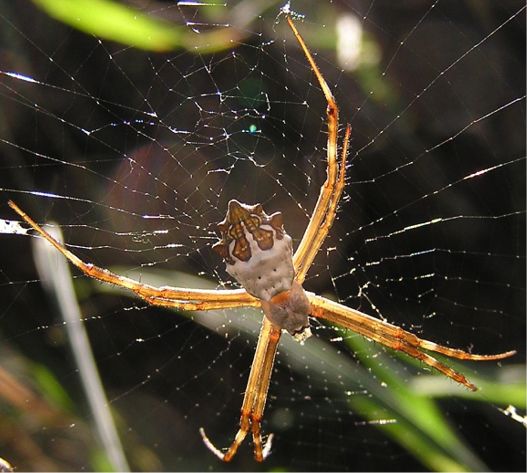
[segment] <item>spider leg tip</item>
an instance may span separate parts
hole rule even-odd
[[[274,434],[272,433],[270,434],[269,434],[262,450],[262,455],[264,461],[267,457],[268,457],[271,452],[273,437],[274,439]]]
[[[199,430],[200,433],[203,441],[205,445],[213,454],[217,456],[220,460],[225,461],[225,454],[218,449],[211,441],[207,436],[203,427],[200,427]]]
[[[9,199],[7,202],[8,206],[14,210],[18,213],[19,213],[19,209],[20,210],[18,206],[13,200]]]

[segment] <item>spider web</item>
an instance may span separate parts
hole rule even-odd
[[[353,128],[346,189],[335,224],[306,279],[305,288],[389,321],[435,342],[484,354],[516,349],[520,354],[502,363],[454,364],[484,390],[473,395],[403,357],[354,335],[313,321],[314,336],[302,347],[285,336],[278,353],[263,424],[264,433],[275,432],[272,454],[262,466],[255,463],[247,440],[230,466],[222,465],[204,446],[197,430],[203,426],[218,447],[228,446],[234,434],[261,318],[257,311],[239,310],[186,314],[152,308],[128,294],[73,273],[82,325],[87,331],[129,466],[137,470],[405,470],[470,468],[521,471],[525,469],[525,430],[519,421],[524,413],[525,307],[525,31],[523,2],[349,1],[295,2],[290,7],[306,17],[297,24],[338,101],[342,122],[350,121]],[[279,11],[282,5],[270,2],[157,2],[144,0],[127,3],[150,17],[165,20],[184,37],[185,47],[157,53],[97,38],[52,19],[35,5],[20,1],[1,3],[0,118],[0,214],[3,233],[24,233],[6,203],[11,198],[39,222],[59,222],[69,248],[85,260],[152,284],[215,288],[234,287],[211,246],[216,240],[215,223],[223,219],[228,200],[263,203],[266,212],[283,211],[286,229],[298,244],[325,177],[326,103],[313,75]],[[0,398],[5,425],[0,428],[0,454],[21,470],[88,470],[108,468],[67,341],[67,327],[35,268],[28,236],[2,234],[0,331],[2,356]]]

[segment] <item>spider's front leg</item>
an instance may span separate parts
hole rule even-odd
[[[215,447],[206,435],[204,429],[199,430],[206,445],[217,457],[226,462],[232,459],[248,433],[252,431],[255,461],[262,462],[270,452],[272,437],[271,433],[264,446],[261,435],[261,422],[266,401],[275,356],[281,333],[281,329],[273,325],[265,316],[264,318],[254,358],[241,410],[239,429],[232,443],[225,453]]]
[[[296,281],[302,284],[309,269],[330,230],[336,216],[338,206],[345,184],[345,173],[347,154],[351,133],[351,125],[347,124],[344,138],[342,144],[340,165],[337,161],[339,114],[339,107],[327,83],[317,65],[310,51],[290,16],[288,16],[287,20],[312,70],[327,101],[327,126],[328,130],[327,149],[327,178],[320,190],[319,196],[308,225],[293,257]]]
[[[239,307],[260,306],[259,301],[242,289],[234,290],[215,290],[180,288],[168,286],[156,287],[114,273],[108,270],[84,261],[70,251],[39,225],[16,204],[12,201],[8,201],[8,205],[38,234],[46,240],[69,261],[86,275],[100,281],[122,287],[132,291],[150,304],[160,306],[192,311],[199,310],[225,309]]]

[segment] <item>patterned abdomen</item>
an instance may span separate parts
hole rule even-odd
[[[250,244],[252,255],[248,262],[236,260],[234,264],[226,264],[226,271],[235,278],[245,289],[249,293],[262,300],[269,300],[277,294],[290,289],[294,276],[294,270],[292,262],[292,241],[290,236],[285,233],[280,240],[275,238],[273,247],[267,250],[260,250],[257,244],[249,234],[247,238]],[[232,248],[235,243],[231,243]]]
[[[261,205],[250,206],[231,199],[225,220],[218,225],[221,235],[221,239],[213,248],[225,259],[227,272],[235,278],[244,288],[247,292],[262,300],[268,301],[276,295],[291,288],[294,276],[294,269],[292,261],[292,238],[284,232],[281,213],[276,213],[269,216],[264,212]]]

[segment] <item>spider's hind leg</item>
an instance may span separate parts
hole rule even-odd
[[[282,330],[274,325],[264,316],[256,350],[252,365],[242,406],[239,428],[232,443],[225,453],[215,447],[206,435],[204,429],[199,429],[205,444],[219,459],[228,462],[233,458],[247,434],[251,431],[254,445],[254,457],[256,461],[262,462],[270,452],[272,438],[272,434],[268,436],[267,441],[263,444],[261,433],[261,421],[266,401],[275,356]]]
[[[395,350],[400,351],[414,358],[419,360],[472,391],[476,391],[477,387],[464,376],[422,350],[432,351],[452,358],[475,361],[495,361],[507,358],[515,354],[514,350],[496,354],[484,355],[469,353],[459,349],[454,349],[425,340],[397,326],[370,316],[359,311],[330,300],[323,297],[308,293],[308,297],[312,306],[311,316],[327,320]]]

